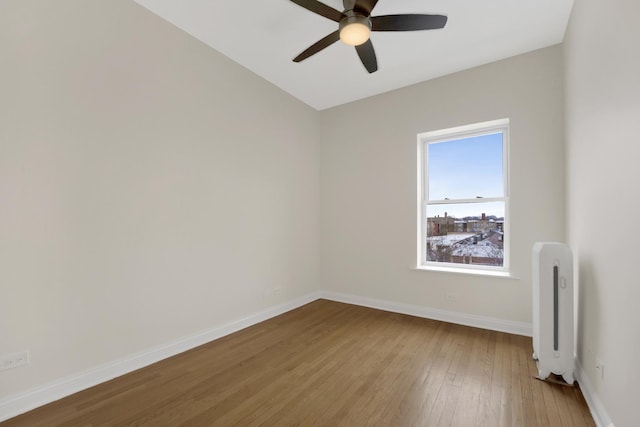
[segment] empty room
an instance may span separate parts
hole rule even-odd
[[[640,148],[640,3],[634,0],[447,1],[389,0],[0,0],[0,426],[565,426],[638,427],[640,288],[634,266],[638,255],[635,236],[624,231],[639,218]]]

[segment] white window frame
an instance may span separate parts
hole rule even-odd
[[[484,274],[509,275],[510,255],[510,243],[511,235],[510,231],[509,184],[509,118],[421,133],[417,135],[418,197],[417,250],[417,269]],[[427,205],[469,203],[483,203],[496,201],[504,202],[505,208],[503,230],[503,250],[504,254],[502,266],[490,266],[430,261],[426,260],[427,238]],[[427,145],[434,143],[443,142],[496,133],[502,132],[503,138],[502,148],[503,152],[503,184],[504,192],[503,197],[489,197],[483,198],[439,200],[429,201],[428,188],[428,154]]]

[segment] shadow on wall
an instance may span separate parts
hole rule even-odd
[[[594,265],[588,256],[579,256],[576,249],[576,254],[578,262],[577,276],[575,280],[577,296],[576,300],[577,304],[575,308],[577,311],[577,329],[576,333],[577,347],[577,357],[584,369],[593,375],[596,362],[596,355],[595,350],[599,349],[601,344],[601,335],[599,327],[601,323],[601,307],[599,295],[599,288],[597,285],[597,275],[593,269]],[[583,335],[586,330],[592,331],[592,335],[587,338]]]

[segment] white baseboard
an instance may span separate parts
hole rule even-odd
[[[53,382],[16,395],[7,397],[0,400],[0,422],[70,395],[152,364],[248,327],[297,308],[320,298],[320,292],[315,292],[310,294],[264,310],[240,319],[203,331],[179,339],[96,367],[87,371],[66,377]]]
[[[334,301],[363,306],[388,311],[441,321],[508,333],[532,337],[532,324],[469,314],[406,304],[352,295],[326,291],[322,291],[320,294],[322,298]]]
[[[594,389],[583,367],[578,359],[576,359],[576,379],[580,386],[580,388],[589,408],[597,427],[614,427],[614,425],[607,413],[602,403]]]

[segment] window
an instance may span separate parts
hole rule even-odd
[[[419,182],[418,267],[444,267],[483,270],[507,271],[508,267],[508,144],[508,119],[494,121],[418,134]]]

